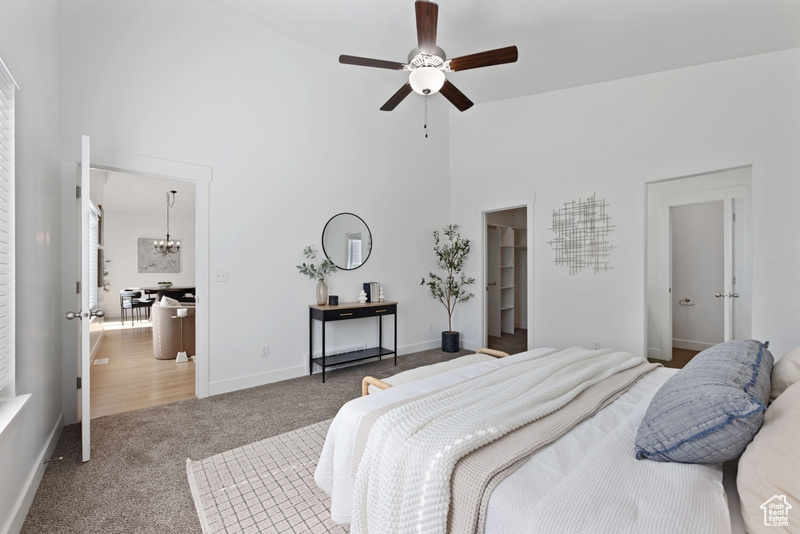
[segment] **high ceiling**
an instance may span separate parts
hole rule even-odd
[[[511,45],[519,47],[518,63],[449,74],[448,78],[476,104],[706,63],[800,47],[800,0],[439,0],[438,44],[450,58]],[[355,0],[288,2],[284,0],[209,0],[215,4],[286,35],[328,56],[333,63],[342,54],[405,62],[409,51],[417,45],[413,0]],[[406,79],[403,73],[378,69],[368,69],[398,88]],[[343,64],[340,69],[367,69]],[[393,94],[389,86],[386,98]]]

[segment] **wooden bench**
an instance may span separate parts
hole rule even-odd
[[[507,353],[487,348],[480,348],[475,353],[459,357],[448,361],[422,366],[406,371],[397,374],[382,380],[369,376],[364,377],[362,381],[362,396],[377,392],[395,386],[416,380],[429,377],[449,370],[485,361],[508,356]]]

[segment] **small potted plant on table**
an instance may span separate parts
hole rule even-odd
[[[320,262],[317,258],[317,250],[314,246],[309,246],[304,249],[304,256],[310,261],[309,265],[305,262],[297,266],[300,273],[318,281],[316,288],[316,303],[321,306],[326,304],[328,299],[328,289],[325,280],[325,276],[336,272],[337,268],[333,262],[327,258]]]
[[[433,298],[442,303],[448,312],[448,331],[442,332],[442,351],[447,352],[458,352],[460,347],[459,332],[453,331],[452,326],[452,316],[456,304],[467,301],[475,295],[467,290],[476,280],[472,277],[467,277],[463,272],[463,267],[470,249],[470,240],[462,239],[458,231],[458,225],[452,224],[444,228],[441,235],[439,231],[433,231],[434,243],[433,249],[436,256],[436,266],[444,272],[443,276],[430,272],[427,279],[423,277],[421,283],[429,288]]]

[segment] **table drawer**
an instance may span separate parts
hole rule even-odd
[[[324,316],[325,321],[343,320],[357,318],[364,316],[364,309],[356,308],[348,308],[340,310],[324,310],[325,318]]]
[[[396,305],[389,305],[385,306],[379,306],[364,308],[362,317],[368,317],[384,315],[389,315],[396,314]]]

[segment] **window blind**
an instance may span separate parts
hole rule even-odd
[[[361,257],[362,255],[362,249],[361,232],[357,233],[350,233],[346,234],[347,240],[347,269],[353,269],[361,265],[362,261]]]
[[[13,398],[15,394],[14,380],[15,374],[14,362],[15,356],[15,323],[14,307],[15,295],[14,291],[15,281],[14,202],[15,140],[15,109],[14,104],[16,84],[0,58],[0,398]]]
[[[98,249],[99,217],[99,213],[92,204],[89,215],[89,234],[90,246],[89,269],[90,281],[89,288],[89,298],[90,310],[96,310],[98,306]]]

